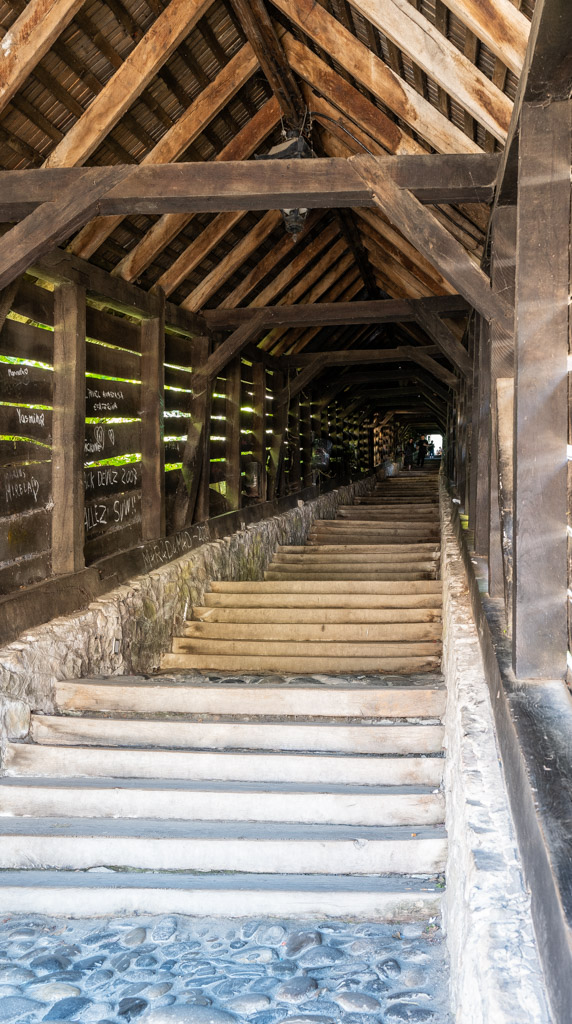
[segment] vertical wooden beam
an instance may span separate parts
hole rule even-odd
[[[290,405],[289,416],[288,445],[289,451],[289,491],[292,493],[299,491],[301,487],[301,473],[300,450],[301,435],[300,424],[300,396],[299,394],[294,397]]]
[[[165,469],[164,440],[164,370],[165,348],[164,295],[161,316],[141,321],[141,379],[142,401],[141,448],[142,459],[141,474],[141,509],[143,541],[151,541],[165,536]]]
[[[226,497],[229,510],[238,510],[241,505],[241,463],[240,444],[241,440],[240,427],[241,381],[241,361],[240,356],[233,360],[226,366],[225,413],[226,419],[225,432],[226,442],[225,446],[226,464]]]
[[[516,362],[514,428],[514,525],[513,668],[518,678],[562,678],[566,672],[567,622],[567,372],[569,317],[570,177],[571,100],[546,104],[524,104],[521,115],[517,223],[516,317]]]
[[[198,469],[199,476],[196,503],[193,516],[193,521],[203,521],[209,518],[210,512],[211,447],[210,442],[213,381],[209,378],[201,402],[202,407],[203,429],[201,446],[202,458],[202,464]],[[201,336],[193,339],[192,346],[192,367],[199,367],[206,364],[209,352],[209,343],[208,338]]]
[[[288,402],[274,403],[272,408],[273,416],[272,426],[273,430],[268,472],[268,499],[272,500],[278,495],[282,473],[283,459],[283,442],[287,420]],[[284,383],[284,375],[280,372],[275,372],[273,376],[273,393],[275,397],[283,391]]]
[[[474,421],[478,435],[473,442],[474,448],[476,487],[474,515],[474,543],[476,553],[488,558],[489,554],[490,519],[490,477],[489,473],[491,432],[491,370],[490,363],[491,353],[489,325],[485,319],[478,317],[475,340],[478,347],[476,362],[478,369],[478,386],[475,398],[475,416]]]
[[[173,525],[174,533],[182,530],[191,522],[194,514],[203,466],[205,431],[205,416],[212,389],[212,380],[202,373],[208,361],[209,341],[207,337],[196,337],[193,342],[193,371],[191,384],[193,391],[187,439],[183,453],[181,475],[175,498],[173,516]]]
[[[514,377],[515,347],[514,324],[507,326],[494,319],[490,326],[490,409],[489,484],[489,530],[488,561],[489,593],[491,597],[506,597],[507,582],[512,586],[512,544],[503,544],[501,534],[502,529],[500,504],[498,446],[497,439],[499,435],[498,408],[496,397],[496,383],[498,379]],[[517,213],[516,206],[506,206],[495,209],[491,235],[492,241],[491,280],[493,290],[498,294],[502,294],[507,302],[514,308],[515,290]],[[512,629],[512,620],[507,618],[508,628]],[[512,444],[512,431],[508,441]]]
[[[260,501],[264,501],[266,497],[266,369],[263,362],[258,361],[253,363],[253,407],[255,411],[253,418],[253,459],[261,465],[260,487]]]
[[[301,404],[301,436],[303,467],[302,480],[304,488],[312,485],[312,470],[311,466],[312,444],[312,407],[310,398],[304,398]]]
[[[55,575],[76,572],[84,567],[84,490],[83,471],[86,401],[85,367],[86,363],[86,317],[85,288],[75,283],[67,282],[57,286],[54,292],[54,363],[52,441],[52,571]]]

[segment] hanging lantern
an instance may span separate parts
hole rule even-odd
[[[256,155],[255,159],[289,159],[305,159],[312,158],[313,154],[311,149],[304,137],[292,130],[287,130],[285,134],[285,139],[270,149],[267,155]],[[286,231],[296,239],[303,229],[304,223],[309,211],[307,208],[281,209]]]

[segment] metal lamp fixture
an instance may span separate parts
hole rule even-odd
[[[256,155],[256,159],[282,159],[287,160],[313,158],[312,150],[303,136],[291,130],[286,130],[285,139],[270,149],[268,153],[260,156]],[[286,231],[296,239],[301,232],[309,210],[305,208],[281,209]]]

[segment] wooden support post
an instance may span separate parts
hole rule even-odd
[[[474,543],[476,553],[488,557],[489,553],[490,514],[490,477],[489,473],[491,426],[491,366],[490,326],[484,318],[477,318],[475,340],[477,348],[475,365],[478,369],[478,384],[474,399],[473,424],[476,432],[473,436],[473,455],[475,463],[475,481],[476,487],[474,513]]]
[[[252,369],[253,373],[253,407],[255,411],[253,417],[253,459],[260,464],[260,490],[259,501],[264,501],[266,497],[266,368],[263,362],[259,361],[253,363]]]
[[[225,446],[226,468],[226,498],[229,510],[235,511],[241,507],[241,462],[240,443],[241,439],[240,430],[241,380],[241,360],[238,356],[226,367],[225,411],[226,421],[225,432],[226,442]]]
[[[193,362],[192,387],[193,391],[187,440],[183,451],[181,476],[175,497],[173,517],[173,532],[182,531],[192,520],[194,514],[201,476],[203,470],[205,427],[205,416],[212,389],[212,380],[202,373],[208,363],[209,339],[205,337],[196,337],[193,342]]]
[[[312,447],[312,406],[310,398],[305,398],[301,404],[301,435],[302,457],[303,463],[302,476],[303,486],[307,487],[312,485],[312,469],[311,465]]]
[[[211,479],[211,444],[210,440],[211,430],[212,394],[213,382],[209,379],[203,401],[204,406],[202,452],[202,467],[200,473],[197,497],[194,515],[194,521],[203,521],[209,518],[210,513]],[[206,339],[200,338],[198,341],[202,342]]]
[[[142,402],[141,447],[142,458],[141,475],[141,499],[142,539],[145,543],[165,536],[165,478],[164,435],[164,371],[165,349],[164,310],[161,316],[151,319],[143,320],[141,324],[141,380]]]
[[[518,678],[562,678],[566,672],[567,630],[567,367],[569,330],[570,166],[571,100],[542,104],[524,104],[521,115],[517,225],[516,316],[516,358],[514,432],[514,525],[513,668]]]
[[[279,495],[283,470],[283,445],[288,413],[288,403],[283,401],[281,403],[273,402],[273,431],[268,472],[268,499],[272,500]],[[273,378],[274,395],[280,394],[284,386],[284,378],[282,373],[275,372]]]
[[[301,440],[300,417],[300,398],[299,393],[292,401],[290,405],[289,414],[288,446],[289,452],[289,478],[288,482],[290,494],[299,491],[301,487],[301,471],[300,450]]]
[[[493,597],[506,597],[508,586],[512,587],[512,504],[510,511],[511,521],[508,525],[508,510],[505,510],[505,529],[509,530],[511,539],[502,541],[501,533],[503,529],[500,502],[498,450],[499,428],[497,394],[496,382],[500,379],[514,378],[515,345],[513,324],[508,328],[494,319],[490,326],[488,367],[489,373],[490,434],[489,445],[489,525],[488,558],[489,593]],[[491,282],[494,291],[503,295],[514,309],[517,213],[515,205],[496,208],[492,228]],[[511,433],[503,441],[503,447],[514,442],[512,426],[505,418],[503,422]],[[512,620],[507,616],[508,629],[512,629]],[[511,602],[507,600],[507,615]],[[505,482],[504,491],[506,496],[507,487]],[[512,480],[509,487],[512,493]]]
[[[86,357],[86,308],[84,287],[67,281],[56,287],[54,293],[54,368],[52,434],[52,571],[54,575],[77,572],[84,567],[84,488],[83,473],[86,397],[85,371]]]

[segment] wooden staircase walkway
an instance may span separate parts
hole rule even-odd
[[[163,661],[163,672],[151,678],[129,677],[58,682],[55,714],[33,714],[29,741],[8,743],[0,792],[0,897],[4,911],[63,913],[173,912],[235,916],[340,916],[397,920],[437,913],[446,854],[444,800],[441,792],[444,688],[440,674],[441,604],[436,477],[428,473],[404,475],[384,482],[357,505],[341,508],[335,521],[316,521],[305,547],[279,547],[263,582],[214,583]]]

